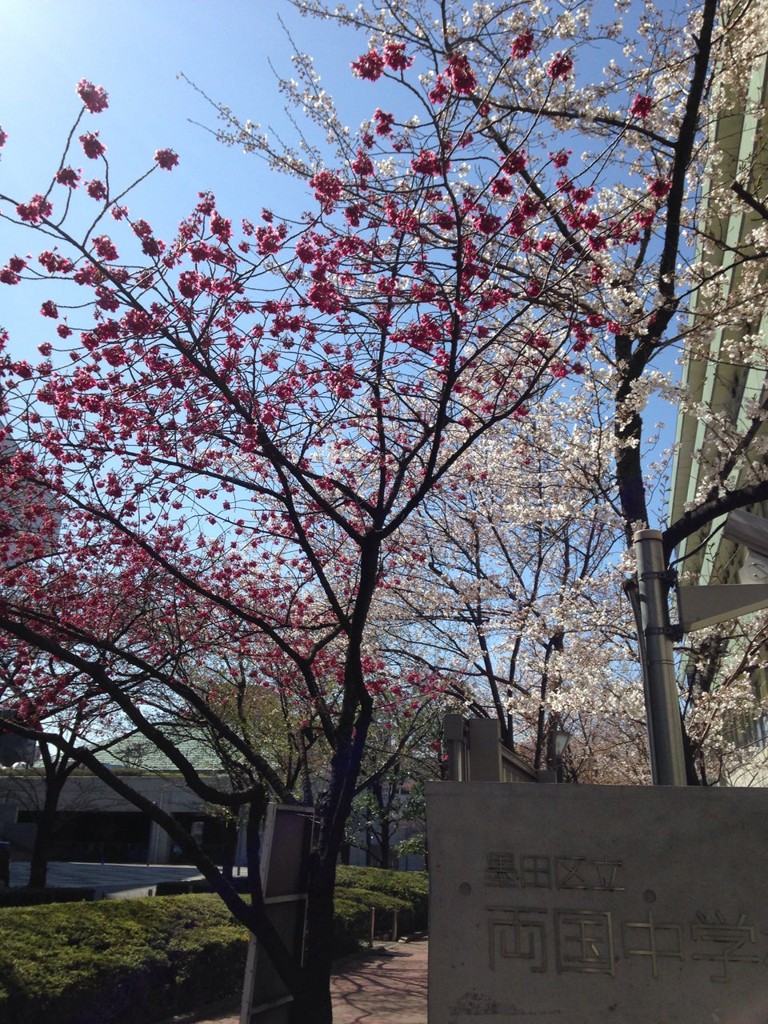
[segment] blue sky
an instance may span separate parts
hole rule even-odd
[[[297,183],[269,171],[258,158],[224,146],[195,122],[216,127],[215,112],[178,73],[183,72],[212,98],[230,106],[238,116],[269,126],[285,126],[283,103],[273,69],[290,76],[293,47],[280,24],[281,17],[299,49],[311,52],[330,92],[348,102],[354,97],[357,122],[377,104],[372,90],[364,90],[351,76],[348,63],[366,48],[364,39],[330,25],[299,17],[286,0],[28,0],[3,0],[0,44],[0,124],[9,136],[0,161],[0,192],[24,200],[47,187],[79,107],[74,85],[83,77],[106,88],[110,98],[109,111],[89,118],[88,129],[97,129],[108,148],[113,182],[128,183],[151,165],[155,149],[168,147],[180,154],[180,166],[171,173],[159,171],[128,201],[132,212],[148,219],[161,236],[167,236],[194,205],[199,190],[214,191],[222,211],[231,217],[256,216],[264,206],[286,213],[297,213],[311,202]],[[46,324],[37,311],[43,296],[34,288],[0,288],[0,323],[10,331],[13,351],[32,357]],[[8,225],[0,221],[0,263],[11,253],[40,248],[34,239],[10,240]]]

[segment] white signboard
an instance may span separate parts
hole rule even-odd
[[[437,783],[428,786],[427,804],[430,874],[429,1022],[435,1024],[515,1024],[530,1020],[551,1024],[768,1024],[768,792],[758,790]]]

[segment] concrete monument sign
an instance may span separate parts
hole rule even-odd
[[[432,783],[427,792],[431,903],[429,986],[429,1023],[443,1024],[521,1024],[528,1019],[555,1024],[768,1024],[768,791],[662,787],[516,786],[488,783]]]

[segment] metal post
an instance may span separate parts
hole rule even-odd
[[[654,785],[687,785],[682,737],[682,728],[673,656],[673,645],[670,633],[668,599],[661,531],[646,529],[636,531],[633,538],[636,556],[640,610],[641,643],[647,719]]]

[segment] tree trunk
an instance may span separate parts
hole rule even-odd
[[[387,817],[381,821],[380,845],[380,866],[387,870],[390,866],[391,838],[392,829],[391,822]]]
[[[316,894],[309,900],[305,960],[300,991],[294,993],[294,1005],[291,1024],[332,1024],[332,1005],[330,987],[330,980],[332,967],[333,895],[331,882],[331,893]]]
[[[334,897],[337,858],[345,837],[344,826],[351,811],[355,783],[358,777],[372,711],[370,707],[358,715],[355,724],[355,736],[341,740],[332,760],[332,769],[329,787],[318,803],[317,814],[319,825],[317,846],[310,858],[305,956],[299,988],[293,989],[294,1003],[291,1024],[332,1024],[332,1005],[330,987],[333,951]]]
[[[333,950],[334,898],[336,868],[335,863],[335,853],[328,857],[316,852],[311,856],[305,954],[300,987],[293,992],[294,1002],[291,1024],[332,1024],[332,1006],[330,990]]]
[[[49,781],[45,789],[45,798],[43,807],[38,818],[37,827],[30,864],[29,887],[44,889],[47,881],[47,870],[51,843],[53,838],[56,812],[63,784]]]

